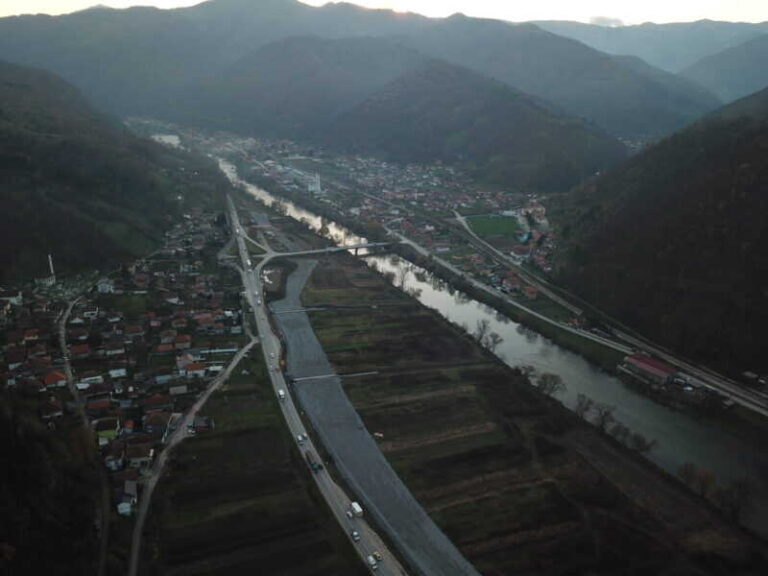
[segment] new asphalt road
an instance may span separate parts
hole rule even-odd
[[[335,375],[332,367],[315,335],[306,313],[301,310],[300,294],[316,263],[299,259],[298,267],[288,278],[285,299],[273,304],[274,317],[285,338],[289,373],[295,378],[316,377],[293,384],[295,395],[337,468],[367,511],[388,534],[415,573],[427,575],[479,575],[428,516],[386,460],[346,396],[339,377]],[[287,310],[293,311],[287,314],[278,312]]]

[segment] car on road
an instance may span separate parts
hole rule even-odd
[[[378,570],[378,564],[375,558],[371,555],[368,555],[366,561],[367,559],[368,566],[370,567],[372,571],[374,571]]]
[[[278,392],[278,396],[281,401],[285,400],[286,396],[285,392],[283,389],[279,389]]]
[[[274,359],[275,358],[275,354],[276,353],[272,352],[271,351],[269,355],[271,359]]]
[[[351,530],[350,534],[353,541],[355,542],[359,542],[360,540],[360,535],[358,531],[356,530]]]
[[[382,555],[377,551],[375,551],[372,553],[373,557],[378,561],[376,562],[381,562],[383,559]]]
[[[354,515],[351,510],[346,510],[345,513],[348,519],[353,519],[354,517]]]
[[[298,434],[297,437],[297,441],[300,446],[304,444],[304,438],[302,434]]]

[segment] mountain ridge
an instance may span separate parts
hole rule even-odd
[[[95,262],[107,265],[147,252],[159,241],[166,226],[183,208],[195,205],[215,205],[217,193],[223,190],[224,180],[203,162],[134,136],[118,123],[93,110],[78,90],[49,72],[23,68],[0,61],[0,233],[3,244],[17,249],[4,251],[0,257],[0,281],[45,274],[48,254],[53,252],[59,271],[66,273],[92,267]]]
[[[763,216],[768,209],[768,89],[717,112],[653,146],[612,171],[580,187],[555,210],[564,248],[559,258],[559,278],[585,298],[651,338],[694,359],[736,375],[746,370],[768,371],[761,344],[763,327],[768,318],[768,297],[762,288],[768,279],[768,229]]]

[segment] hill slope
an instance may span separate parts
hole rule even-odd
[[[645,23],[638,25],[613,27],[565,21],[537,21],[533,23],[550,32],[577,40],[593,48],[610,54],[638,56],[653,66],[667,71],[677,73],[701,59],[738,45],[764,33],[768,33],[768,22],[759,24],[703,20],[694,22],[661,24]]]
[[[723,110],[656,145],[610,173],[579,189],[559,218],[564,248],[560,273],[563,280],[601,308],[607,310],[654,339],[698,359],[735,373],[750,369],[768,371],[762,342],[764,327],[768,319],[768,296],[764,289],[768,279],[768,226],[765,219],[768,204],[768,90]]]
[[[674,76],[657,70],[655,74],[595,50],[579,42],[552,34],[532,25],[512,25],[499,21],[475,19],[459,15],[438,22],[406,40],[408,44],[427,54],[471,69],[498,79],[519,90],[548,100],[568,112],[588,119],[615,135],[626,137],[656,137],[671,133],[720,105],[716,98],[702,89],[680,83]]]
[[[136,137],[92,110],[75,89],[50,73],[22,68],[0,62],[0,241],[14,250],[4,250],[0,256],[0,281],[20,276],[43,275],[47,269],[46,255],[52,252],[61,273],[85,267],[104,266],[148,250],[161,238],[168,221],[193,203],[214,202],[216,193],[223,189],[224,182],[213,168],[189,157]]]
[[[668,84],[664,76],[652,79],[583,44],[542,31],[534,26],[512,26],[505,22],[456,17],[440,21],[382,10],[367,10],[348,4],[330,4],[316,9],[294,0],[212,0],[193,7],[168,11],[149,8],[88,10],[63,17],[34,16],[0,19],[0,53],[7,60],[52,70],[81,88],[97,105],[114,113],[156,115],[169,109],[180,91],[189,93],[214,70],[225,70],[267,44],[290,37],[312,35],[327,39],[367,36],[394,37],[434,58],[443,59],[504,81],[514,88],[549,100],[561,109],[582,116],[619,136],[657,136],[667,134],[717,106],[710,95]]]
[[[756,92],[768,86],[768,33],[739,45],[702,59],[682,72],[683,76],[692,80],[707,88],[720,97],[726,103]]]
[[[165,115],[187,122],[276,137],[300,139],[313,138],[328,128],[335,117],[363,100],[402,74],[424,62],[425,58],[413,50],[377,38],[352,38],[336,40],[326,40],[314,37],[296,37],[273,42],[256,50],[231,66],[197,84],[193,90],[182,89],[173,99],[174,104],[165,111]]]
[[[624,157],[625,148],[608,135],[575,119],[553,113],[527,96],[514,91],[504,84],[476,74],[463,68],[437,61],[431,61],[403,75],[350,111],[340,116],[327,133],[326,140],[336,147],[358,152],[383,154],[389,160],[425,162],[441,161],[461,165],[475,172],[477,178],[492,184],[509,185],[549,192],[567,190],[570,184],[578,182]]]

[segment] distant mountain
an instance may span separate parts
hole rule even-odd
[[[438,61],[431,61],[403,75],[351,110],[341,115],[326,133],[326,141],[335,147],[355,152],[374,153],[394,161],[434,162],[439,161],[460,165],[472,171],[479,180],[498,185],[510,185],[547,192],[567,190],[571,183],[578,182],[624,157],[626,151],[616,140],[576,119],[555,114],[529,97],[503,84],[459,67]]]
[[[178,94],[166,115],[183,122],[274,137],[305,140],[340,150],[376,155],[402,162],[441,161],[465,166],[485,182],[540,191],[563,191],[624,157],[626,150],[617,140],[585,121],[554,112],[547,106],[499,82],[460,67],[427,58],[414,50],[381,38],[352,38],[333,40],[314,38],[292,38],[268,44],[222,73],[209,78],[197,88]]]
[[[0,62],[0,241],[6,248],[0,254],[0,282],[18,277],[43,276],[47,271],[46,255],[52,252],[60,272],[70,272],[84,267],[107,266],[125,258],[145,253],[160,240],[171,219],[189,206],[214,203],[224,184],[219,174],[205,163],[131,135],[119,125],[93,111],[75,88],[48,72],[27,69]]]
[[[211,75],[211,71],[226,69],[262,46],[287,37],[314,35],[331,38],[365,35],[383,35],[414,31],[425,18],[399,16],[387,11],[364,10],[350,5],[330,5],[321,9],[311,7],[296,0],[212,0],[187,8],[168,10],[146,7],[88,10],[57,17],[42,15],[0,18],[0,55],[7,61],[53,71],[78,87],[100,108],[115,114],[152,114],[172,100],[177,89],[190,86]]]
[[[328,129],[337,116],[365,99],[392,81],[425,61],[422,55],[408,48],[378,38],[354,38],[327,40],[314,37],[300,37],[280,40],[259,48],[230,67],[207,78],[190,90],[186,88],[180,90],[164,114],[180,121],[281,138],[314,139]]]
[[[768,86],[768,33],[739,45],[702,59],[683,71],[682,75],[700,84],[719,96],[726,103],[756,92]]]
[[[61,17],[33,16],[0,19],[0,52],[6,60],[51,70],[78,86],[98,106],[113,113],[158,115],[175,108],[178,93],[192,93],[215,71],[225,71],[270,43],[291,37],[310,36],[327,39],[376,36],[392,38],[431,57],[461,65],[504,82],[518,90],[544,98],[562,111],[582,116],[618,136],[655,138],[677,129],[717,106],[712,97],[697,89],[693,91],[663,75],[651,78],[596,50],[529,25],[515,27],[505,22],[456,17],[443,20],[383,10],[370,10],[343,3],[314,8],[295,0],[212,0],[189,8],[169,10],[146,8],[89,10]]]
[[[500,21],[475,19],[459,15],[442,21],[436,21],[419,33],[404,40],[409,45],[431,56],[455,63],[498,79],[519,90],[548,100],[563,110],[586,118],[615,135],[627,137],[655,137],[667,134],[686,125],[719,105],[716,98],[702,89],[666,73],[609,56],[578,42],[550,33],[530,24],[514,25]]]
[[[749,369],[768,372],[762,337],[768,317],[768,228],[768,111],[768,89],[725,108],[642,153],[621,166],[577,190],[559,210],[558,218],[563,248],[559,277],[589,300],[654,339],[703,362],[736,373]]]
[[[653,66],[672,72],[677,73],[703,58],[733,47],[762,34],[768,33],[768,22],[758,24],[702,20],[697,22],[664,24],[646,23],[640,25],[611,27],[564,21],[537,21],[533,23],[550,32],[577,40],[593,48],[610,54],[638,56]]]

